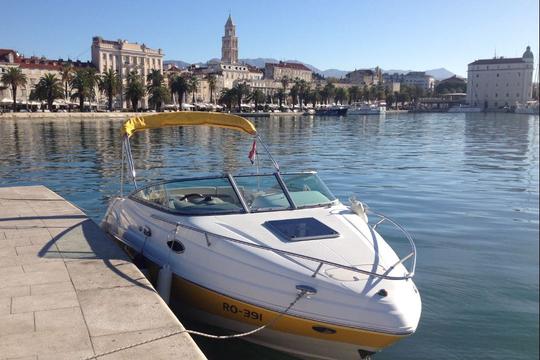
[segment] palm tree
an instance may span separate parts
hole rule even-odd
[[[285,90],[281,89],[278,89],[276,93],[277,94],[275,94],[279,101],[279,107],[281,111],[282,107],[283,100],[285,96]]]
[[[212,103],[214,102],[213,95],[214,90],[215,92],[216,87],[217,79],[215,75],[211,74],[210,73],[207,77],[208,84],[210,93],[210,102]]]
[[[147,91],[150,96],[149,101],[154,107],[157,112],[159,112],[161,108],[162,104],[168,100],[169,91],[164,84],[164,78],[160,71],[161,70],[153,69],[147,76]]]
[[[184,94],[187,93],[189,88],[188,83],[184,77],[182,76],[175,76],[170,83],[171,93],[173,93],[177,94],[180,109],[182,109],[184,97]]]
[[[84,102],[87,98],[89,102],[95,98],[95,87],[99,80],[99,78],[96,74],[94,69],[80,69],[75,72],[75,74],[70,83],[71,88],[76,90],[76,93],[71,94],[71,98],[77,98],[79,101],[79,111],[84,112]]]
[[[128,74],[127,81],[127,85],[125,95],[131,103],[133,111],[137,111],[139,100],[144,96],[145,92],[145,88],[142,80],[140,75],[136,71],[132,71]]]
[[[230,112],[231,110],[232,112],[232,103],[235,101],[236,97],[236,91],[233,89],[223,89],[220,97],[219,102],[223,104],[226,104]]]
[[[265,96],[261,89],[256,89],[250,94],[248,99],[251,101],[253,101],[255,105],[255,109],[258,110],[258,107],[260,103],[264,102],[266,97]]]
[[[100,79],[99,84],[100,91],[105,93],[107,97],[108,101],[108,110],[111,111],[113,110],[113,98],[120,92],[121,82],[120,78],[117,72],[111,68],[105,71],[102,75]]]
[[[351,86],[353,87],[349,88],[349,103],[352,103],[357,101],[360,94],[360,88],[357,86]]]
[[[249,87],[244,83],[237,83],[232,89],[235,93],[238,106],[238,111],[241,112],[241,106],[242,100],[243,98],[248,96],[249,94]]]
[[[6,72],[2,74],[1,81],[6,85],[12,86],[11,87],[13,99],[13,111],[16,112],[16,101],[17,91],[18,87],[26,84],[27,78],[25,74],[23,74],[20,68],[11,67],[6,70]]]
[[[54,100],[63,97],[63,89],[61,80],[51,73],[48,73],[43,76],[35,86],[32,92],[30,97],[31,99],[44,100],[47,102],[47,107],[51,112]]]
[[[335,90],[335,98],[336,102],[339,102],[342,106],[344,102],[344,101],[347,97],[347,91],[345,88],[341,88],[341,87]]]
[[[292,100],[293,109],[294,109],[299,93],[299,84],[295,83],[291,88],[289,95],[291,96]]]
[[[190,75],[192,76],[188,79],[188,90],[191,94],[192,92],[192,103],[193,105],[196,101],[195,97],[199,83],[199,82],[198,78],[194,75]]]
[[[306,99],[309,95],[311,88],[310,89],[310,84],[306,81],[302,79],[297,79],[297,85],[299,90],[298,94],[300,106],[300,108],[302,108]]]
[[[73,77],[73,67],[72,65],[68,63],[68,64],[63,66],[60,72],[61,78],[62,83],[64,88],[64,99],[67,100],[69,99],[70,83]]]
[[[328,104],[328,101],[330,101],[330,99],[333,99],[335,95],[335,86],[332,82],[328,82],[324,87],[321,93],[325,103]]]
[[[283,76],[280,81],[282,85],[283,93],[282,92],[282,97],[284,97],[286,96],[286,92],[289,84],[290,83],[290,79],[286,76]],[[283,99],[280,99],[280,111],[282,107],[282,103]]]

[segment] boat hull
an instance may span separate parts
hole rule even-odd
[[[319,116],[345,116],[347,113],[348,108],[338,108],[334,109],[322,109],[316,110],[315,114]]]
[[[173,275],[171,294],[172,300],[177,308],[190,319],[196,321],[221,328],[233,333],[249,331],[266,324],[271,323],[268,327],[244,339],[258,344],[306,358],[319,359],[361,359],[361,354],[365,355],[376,352],[402,339],[405,335],[388,334],[332,324],[285,314],[280,316],[280,313],[221,294],[188,281],[177,275]]]

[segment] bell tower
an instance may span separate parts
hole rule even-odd
[[[235,26],[233,22],[230,13],[225,26],[225,32],[222,38],[222,55],[221,59],[222,63],[235,64],[238,62],[238,39],[235,33]]]

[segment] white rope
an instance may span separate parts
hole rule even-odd
[[[251,335],[260,331],[274,324],[283,316],[303,297],[307,294],[306,290],[301,290],[294,300],[289,305],[286,309],[281,312],[271,321],[266,324],[248,332],[230,335],[217,335],[209,334],[193,330],[175,330],[171,332],[152,338],[136,343],[117,348],[106,352],[95,355],[82,359],[83,360],[90,360],[94,359],[136,347],[156,341],[173,336],[183,333],[189,333],[189,334],[201,336],[213,339],[223,340],[228,339],[239,338]]]

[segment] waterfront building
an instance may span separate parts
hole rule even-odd
[[[20,101],[22,106],[29,104],[31,92],[42,77],[47,74],[52,74],[61,80],[61,71],[65,66],[69,66],[75,69],[94,67],[90,62],[77,61],[58,59],[48,59],[44,57],[30,56],[32,57],[26,57],[11,49],[0,49],[0,73],[5,72],[7,68],[12,67],[20,68],[22,72],[26,77],[26,83],[17,89],[17,101]],[[11,88],[5,84],[0,84],[0,99],[12,99]]]
[[[264,73],[265,79],[269,79],[279,81],[283,78],[286,77],[291,80],[299,79],[304,80],[308,82],[312,82],[312,70],[307,67],[303,64],[299,63],[285,62],[280,61],[279,63],[266,63]]]
[[[441,94],[446,93],[465,92],[467,87],[467,80],[457,75],[444,79],[438,82],[435,88],[437,93]]]
[[[421,88],[425,91],[433,91],[435,84],[435,79],[429,75],[424,72],[416,71],[411,71],[404,75],[401,81],[401,85],[414,86]]]
[[[126,40],[115,40],[117,41],[106,40],[96,35],[92,40],[91,52],[92,62],[98,71],[102,73],[108,69],[112,69],[117,72],[123,85],[126,84],[128,74],[132,71],[136,71],[146,82],[146,76],[153,70],[158,70],[163,73],[163,53],[162,49],[153,49],[146,46],[145,44],[131,43]],[[127,106],[127,102],[121,91],[116,100],[116,107],[122,108]],[[142,99],[142,108],[148,107],[148,95]]]
[[[394,89],[399,89],[396,91],[400,91],[400,87],[403,85],[419,87],[425,91],[432,91],[435,86],[435,80],[432,76],[420,71],[412,71],[404,74],[402,73],[386,73],[382,74],[382,80],[386,87]],[[394,85],[398,83],[401,85]]]
[[[348,83],[360,86],[365,86],[365,85],[369,86],[376,85],[382,83],[382,73],[380,68],[376,67],[374,70],[368,69],[360,69],[350,72],[345,75],[345,81]]]
[[[526,104],[528,100],[532,98],[532,81],[534,66],[534,57],[528,45],[522,57],[514,58],[495,57],[491,59],[481,59],[468,64],[468,74],[467,101],[469,105],[489,110],[493,110],[503,107],[515,106],[517,104]]]

